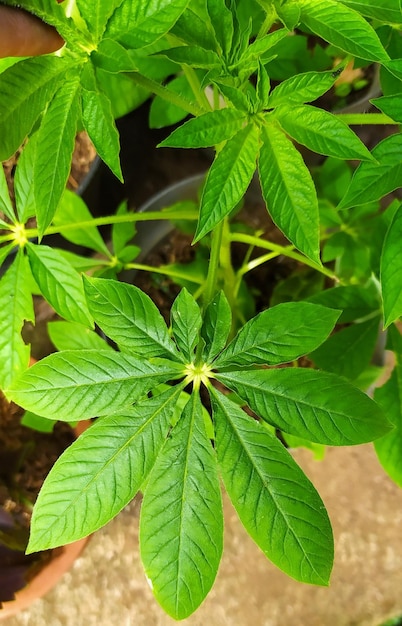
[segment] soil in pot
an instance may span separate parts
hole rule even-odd
[[[21,425],[22,410],[15,405],[9,403],[0,394],[0,603],[13,600],[15,592],[24,587],[51,560],[54,551],[48,551],[26,556],[24,552],[27,545],[32,508],[44,479],[59,456],[74,441],[74,433],[67,424],[56,423],[52,433],[42,433]]]

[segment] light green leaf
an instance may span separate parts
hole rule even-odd
[[[376,33],[369,23],[357,12],[336,0],[297,0],[301,10],[301,21],[317,35],[335,46],[348,53],[365,60],[379,62],[387,62],[389,58]]]
[[[188,0],[136,0],[136,2],[124,2],[116,10],[109,21],[105,32],[105,36],[118,41],[128,47],[133,48],[140,48],[151,44],[164,35],[174,24],[188,4]]]
[[[370,152],[348,125],[341,121],[334,115],[328,112],[309,105],[293,106],[279,107],[276,111],[276,116],[282,127],[293,139],[317,153],[342,159],[357,159],[373,161]]]
[[[339,0],[344,4],[357,11],[363,15],[384,22],[389,22],[397,24],[400,24],[402,20],[402,15],[400,3],[400,0]]]
[[[194,241],[198,241],[215,227],[236,205],[243,197],[248,187],[254,172],[259,148],[259,130],[253,123],[242,129],[228,141],[219,153],[209,170],[203,189],[201,201],[199,221]]]
[[[55,547],[74,541],[86,536],[100,528],[121,511],[133,498],[148,475],[166,438],[169,428],[169,423],[174,411],[180,391],[176,387],[169,390],[156,397],[147,398],[121,414],[109,416],[99,419],[74,442],[55,463],[42,488],[34,508],[28,553]]]
[[[97,49],[92,52],[91,56],[91,60],[94,66],[112,74],[117,74],[123,72],[130,72],[138,70],[138,69],[132,57],[124,47],[112,39],[103,39]]]
[[[375,389],[374,394],[374,399],[382,408],[394,426],[394,429],[383,437],[375,441],[375,450],[378,456],[380,462],[384,469],[392,479],[398,486],[402,487],[402,408],[402,365],[401,361],[402,353],[402,341],[399,330],[395,326],[391,326],[388,331],[389,347],[394,351],[396,360],[395,366],[388,381],[380,388]]]
[[[20,222],[25,224],[29,218],[36,216],[36,208],[34,194],[34,187],[33,182],[36,154],[36,135],[32,135],[26,143],[23,150],[20,154],[15,172],[14,183],[15,200],[17,212]]]
[[[162,357],[177,361],[181,360],[180,354],[169,335],[167,327],[159,311],[150,298],[137,287],[112,280],[93,278],[85,278],[84,285],[90,311],[98,325],[107,336],[118,344],[121,350],[143,358]]]
[[[68,180],[75,143],[79,113],[79,72],[74,79],[64,82],[51,102],[38,132],[33,172],[34,195],[37,212],[37,217],[39,232],[41,237],[52,220]]]
[[[264,199],[272,219],[289,240],[301,251],[314,261],[320,263],[319,232],[319,217],[317,196],[312,178],[300,154],[291,142],[279,128],[273,125],[267,124],[262,131],[262,138],[263,142],[260,152],[258,165],[260,181]]]
[[[77,0],[77,5],[81,15],[87,24],[88,30],[93,36],[95,42],[99,42],[102,38],[104,32],[108,21],[116,9],[122,4],[123,0],[109,0],[106,2],[103,0]]]
[[[183,354],[186,361],[191,363],[194,359],[194,350],[199,340],[199,334],[202,323],[201,312],[197,303],[187,290],[183,288],[173,303],[171,310],[171,321],[173,336],[177,343],[178,347]]]
[[[361,323],[352,324],[330,336],[321,346],[308,356],[313,360],[317,367],[344,377],[352,381],[356,379],[369,364],[373,356],[380,328],[380,315]]]
[[[191,119],[172,132],[167,138],[160,143],[158,147],[176,147],[199,148],[214,146],[233,137],[247,122],[247,117],[244,112],[233,109],[222,109],[207,113],[199,117]]]
[[[65,60],[58,57],[45,57],[29,58],[16,64],[0,74],[0,91],[2,95],[0,103],[0,160],[6,160],[14,154],[31,130],[35,122],[42,113],[62,82],[68,65]]]
[[[204,7],[201,8],[202,15],[198,13],[200,6],[193,5],[187,7],[172,28],[171,33],[187,44],[198,46],[207,50],[218,51],[218,46],[211,22],[204,16]],[[206,6],[205,11],[206,14]]]
[[[217,375],[217,379],[222,382],[244,399],[251,409],[270,424],[283,431],[315,442],[330,445],[352,445],[371,441],[385,434],[391,427],[380,407],[363,392],[357,389],[344,379],[331,373],[302,368],[281,368],[269,370],[232,371]]]
[[[223,522],[221,496],[215,455],[205,430],[202,406],[197,393],[193,393],[184,410],[181,418],[171,433],[150,475],[141,509],[140,526],[140,545],[141,557],[147,577],[158,601],[167,613],[176,619],[183,619],[192,613],[201,604],[214,582],[222,553],[223,533]]]
[[[245,366],[257,364],[277,365],[295,360],[301,356],[310,352],[321,344],[328,336],[332,330],[341,312],[305,302],[291,302],[280,304],[262,312],[250,320],[244,325],[215,362],[217,368],[226,367],[234,365]]]
[[[232,12],[228,7],[225,0],[206,0],[207,11],[214,31],[216,39],[223,53],[224,58],[228,59],[231,51],[234,34],[234,29],[233,16]]]
[[[26,259],[21,249],[17,254],[12,264],[0,280],[0,358],[2,365],[0,369],[0,389],[5,389],[23,371],[27,368],[29,363],[30,349],[24,342],[21,335],[21,331],[25,320],[33,322],[35,318],[33,308],[32,297],[28,285]]]
[[[165,56],[172,61],[181,65],[187,65],[191,67],[209,69],[221,66],[221,60],[217,54],[210,50],[206,50],[200,47],[188,45],[189,46],[182,46],[166,49],[156,54]]]
[[[275,10],[279,18],[284,25],[291,31],[297,26],[300,20],[300,8],[297,3],[289,2],[284,2],[283,4],[281,0],[275,0]]]
[[[119,134],[115,124],[110,101],[103,93],[99,92],[82,90],[82,108],[83,124],[99,155],[119,180],[123,182],[119,156],[120,150]]]
[[[327,585],[333,561],[333,538],[330,524],[325,507],[314,487],[276,437],[269,432],[218,391],[214,391],[212,398],[218,460],[226,490],[246,530],[268,558],[278,567],[297,580],[313,584]]]
[[[110,257],[110,253],[97,227],[92,225],[93,217],[82,198],[69,190],[65,190],[53,219],[53,224],[58,227],[83,222],[84,226],[71,229],[60,229],[63,237],[74,244],[85,247]]]
[[[44,433],[52,433],[55,426],[55,422],[39,416],[31,412],[26,411],[23,416],[21,420],[21,425],[25,426],[33,430]]]
[[[221,291],[215,297],[208,306],[205,312],[201,334],[205,342],[204,358],[207,362],[211,362],[221,351],[225,347],[231,328],[232,315],[231,314],[231,309],[225,294]]]
[[[246,64],[254,60],[256,68],[262,56],[273,48],[277,44],[289,34],[287,29],[279,29],[260,38],[258,38],[247,46],[240,60],[240,65]]]
[[[387,194],[402,186],[402,134],[395,134],[381,141],[372,151],[372,156],[376,159],[377,163],[373,162],[366,162],[359,165],[354,174],[351,182],[337,209],[347,209],[359,205],[378,200]]]
[[[89,327],[93,326],[92,318],[87,307],[81,279],[79,275],[65,260],[58,251],[48,246],[30,244],[26,246],[32,274],[43,296],[59,315],[67,320],[74,321]]]
[[[384,96],[370,100],[370,102],[385,114],[398,123],[402,123],[402,103],[400,95],[390,95],[388,96]],[[401,18],[402,21],[402,15]]]
[[[6,178],[3,166],[0,163],[0,212],[8,217],[12,223],[16,223],[16,218],[15,214],[14,209],[11,202]]]
[[[385,237],[382,252],[380,273],[384,312],[384,327],[388,326],[402,315],[402,293],[401,289],[402,271],[402,252],[401,248],[402,228],[402,206],[400,206],[394,217]]]
[[[269,107],[274,108],[283,105],[289,105],[300,104],[313,101],[328,91],[333,85],[336,79],[334,72],[307,72],[299,74],[281,82],[278,86],[274,88],[269,98]]]
[[[98,350],[113,350],[111,346],[99,335],[96,332],[77,323],[62,321],[54,321],[48,323],[47,328],[50,339],[58,351],[69,350],[87,349]]]
[[[12,400],[24,408],[50,419],[70,422],[115,413],[131,405],[142,397],[155,386],[177,375],[177,370],[161,364],[153,365],[137,358],[108,350],[74,350],[52,354],[31,367],[5,392],[8,399]]]

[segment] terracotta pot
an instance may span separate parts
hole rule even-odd
[[[89,536],[80,540],[59,548],[54,549],[51,554],[50,560],[38,571],[25,587],[15,593],[15,600],[2,602],[2,608],[0,608],[0,621],[18,613],[26,608],[37,599],[43,596],[55,586],[61,578],[72,566],[75,561],[81,553],[90,538]],[[91,422],[88,420],[81,422],[74,428],[74,432],[77,437],[88,428]],[[31,366],[35,361],[35,359],[31,359]]]

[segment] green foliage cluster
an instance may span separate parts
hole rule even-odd
[[[400,124],[402,87],[401,0],[161,0],[78,0],[61,5],[51,0],[8,0],[7,4],[21,6],[56,27],[67,43],[58,54],[18,60],[0,73],[0,160],[6,160],[23,144],[14,180],[14,201],[0,168],[0,262],[5,265],[0,282],[0,385],[7,397],[39,417],[70,422],[97,417],[94,423],[56,462],[35,505],[29,547],[31,552],[73,541],[102,527],[140,491],[144,493],[140,521],[141,559],[157,600],[177,620],[193,613],[213,586],[222,552],[223,527],[220,479],[247,531],[271,561],[298,581],[327,585],[334,557],[331,526],[321,498],[276,435],[279,430],[288,444],[351,445],[375,440],[378,457],[392,478],[402,486],[401,336],[397,324],[402,312],[401,205],[387,195],[402,186],[402,136],[395,132],[370,151],[350,127],[357,124]],[[123,204],[111,218],[93,218],[82,200],[65,190],[77,131],[85,129],[105,163],[121,179],[116,117],[137,105],[152,93],[151,125],[160,126],[185,119],[162,143],[161,147],[214,148],[216,154],[203,185],[199,205],[185,204],[145,215],[131,212]],[[136,287],[117,280],[121,269],[150,269],[136,261],[139,249],[133,242],[136,222],[150,219],[192,223],[195,242],[207,243],[208,258],[201,268],[169,267],[156,269],[185,286],[174,301],[168,326],[151,299]],[[378,113],[349,114],[324,111],[317,103],[352,61],[356,66],[379,65],[383,95],[372,101]],[[253,268],[282,254],[300,263],[297,271],[275,288],[272,306],[252,317],[239,305],[243,277]],[[267,212],[290,243],[281,247],[231,220],[255,175],[259,181]],[[27,370],[30,349],[20,335],[25,321],[34,321],[32,298],[40,293],[62,319],[48,327],[57,351]],[[388,346],[397,356],[392,375],[372,399],[362,391],[374,377],[370,364],[380,326],[388,328]],[[47,245],[46,236],[56,233],[97,254],[85,258]],[[241,268],[234,270],[230,254],[234,241],[250,247]],[[326,157],[315,171],[306,165],[299,146]],[[112,224],[111,242],[106,244],[97,227]],[[297,359],[307,354],[316,368],[297,368]],[[320,40],[311,56],[305,38]],[[352,176],[347,160],[359,162]],[[262,251],[257,259],[250,257],[253,248]],[[94,332],[95,324],[109,341]]]

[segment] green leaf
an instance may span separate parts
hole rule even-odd
[[[339,0],[344,4],[365,16],[384,22],[389,22],[397,24],[401,24],[402,16],[400,0]]]
[[[364,322],[353,324],[342,329],[329,337],[319,348],[312,352],[309,356],[314,362],[318,368],[337,374],[353,381],[360,375],[369,364],[373,356],[380,329],[380,317],[378,316]]]
[[[313,584],[327,585],[333,561],[333,541],[331,527],[325,507],[314,487],[276,437],[269,432],[219,392],[214,391],[212,398],[218,460],[226,490],[246,530],[268,558],[283,571],[297,580]]]
[[[221,61],[219,57],[215,52],[201,48],[202,47],[187,45],[189,46],[180,46],[163,50],[157,53],[159,55],[165,56],[172,61],[181,65],[187,65],[191,67],[202,68],[206,69],[219,68],[221,65]]]
[[[117,42],[111,39],[105,39],[99,44],[98,48],[91,53],[91,60],[94,66],[112,74],[117,74],[123,72],[132,72],[138,70],[138,69],[132,57],[124,47]]]
[[[282,127],[293,139],[317,153],[342,159],[357,159],[374,161],[369,151],[349,126],[330,113],[312,106],[307,105],[293,106],[279,107],[276,111],[276,116]]]
[[[206,113],[199,117],[191,119],[172,132],[167,138],[160,143],[158,147],[169,147],[200,148],[214,146],[233,137],[244,125],[247,121],[247,117],[244,112],[233,109],[222,109]]]
[[[226,4],[225,0],[206,0],[207,11],[214,31],[216,39],[223,53],[224,58],[228,59],[231,51],[234,33],[233,14]]]
[[[47,328],[50,339],[58,351],[85,349],[100,350],[113,349],[106,341],[94,331],[77,323],[62,321],[54,321],[48,323]]]
[[[101,351],[102,350],[74,350],[52,354],[31,367],[5,392],[8,398],[26,409],[50,419],[70,422],[118,412],[138,400],[157,384],[168,381],[172,376],[177,376],[177,369],[160,363],[153,365],[137,358],[108,350]]]
[[[272,125],[266,125],[261,133],[263,142],[260,152],[258,166],[260,180],[263,196],[272,219],[289,240],[301,251],[314,261],[320,263],[318,202],[313,181],[309,172],[300,154],[291,142],[280,129]]]
[[[387,194],[402,186],[402,161],[401,157],[402,145],[402,135],[396,134],[381,141],[372,151],[372,155],[378,163],[372,162],[361,163],[354,173],[352,180],[337,209],[347,209],[359,205],[378,200]]]
[[[389,430],[390,425],[380,407],[365,394],[340,377],[330,373],[303,368],[282,368],[269,370],[232,371],[217,375],[217,379],[222,382],[244,399],[252,410],[269,423],[283,431],[317,443],[332,445],[351,445],[368,442],[381,436]]]
[[[401,289],[402,267],[402,253],[401,249],[402,225],[402,206],[400,206],[394,217],[385,237],[382,252],[380,273],[384,312],[384,327],[388,326],[402,315],[402,294]]]
[[[159,311],[150,298],[137,287],[112,280],[85,277],[84,286],[88,301],[89,308],[97,324],[108,337],[117,343],[122,351],[144,358],[161,357],[180,361],[181,357],[169,335],[167,327]]]
[[[308,72],[299,74],[281,82],[278,86],[274,88],[269,98],[269,107],[274,108],[283,105],[295,105],[313,101],[328,91],[333,85],[336,79],[336,75],[332,72]]]
[[[247,46],[239,62],[240,67],[253,61],[255,62],[255,66],[257,69],[258,63],[262,57],[289,34],[287,29],[279,29],[275,31],[255,40]]]
[[[14,209],[11,202],[6,178],[3,166],[0,163],[0,211],[9,218],[12,223],[16,223],[16,218],[15,214]]]
[[[337,323],[343,324],[352,322],[360,318],[363,318],[375,312],[380,310],[380,305],[377,287],[371,283],[366,288],[358,285],[340,286],[321,291],[309,297],[308,301],[317,304],[342,311]]]
[[[74,321],[89,327],[93,326],[92,318],[87,307],[81,279],[78,273],[66,262],[58,251],[48,246],[30,244],[26,246],[32,274],[43,296],[59,315],[67,320]]]
[[[188,44],[198,46],[207,50],[218,51],[218,45],[212,25],[210,21],[203,12],[199,15],[200,4],[187,7],[174,25],[171,31],[173,35],[177,36],[180,40]],[[206,14],[206,5],[205,7],[205,14]]]
[[[171,433],[151,473],[145,490],[140,519],[140,545],[141,557],[147,577],[158,601],[167,613],[176,619],[183,619],[192,613],[203,601],[213,584],[222,554],[223,532],[223,519],[220,489],[215,455],[205,430],[202,407],[198,394],[193,393],[184,410],[181,418]]]
[[[402,104],[401,100],[400,95],[390,95],[388,96],[384,96],[370,100],[370,102],[385,114],[387,115],[396,122],[402,123]]]
[[[259,109],[262,110],[267,108],[270,96],[269,94],[270,90],[270,81],[269,76],[263,64],[259,61],[258,68],[257,77],[256,92]]]
[[[36,135],[32,135],[26,143],[23,150],[20,154],[15,172],[14,183],[15,200],[18,217],[21,223],[26,223],[30,217],[36,216],[36,209],[33,180],[36,156]]]
[[[23,371],[27,368],[29,363],[30,349],[24,342],[21,336],[21,331],[25,320],[33,322],[35,318],[33,308],[32,298],[29,288],[27,290],[27,270],[26,259],[21,249],[17,254],[12,264],[0,280],[0,357],[2,365],[0,369],[0,389],[5,389]]]
[[[279,18],[284,25],[291,31],[297,26],[300,20],[300,8],[297,3],[289,2],[284,2],[283,4],[281,0],[275,0],[275,10]]]
[[[74,149],[79,113],[80,97],[79,74],[74,79],[66,82],[61,86],[47,109],[46,114],[38,132],[34,165],[33,171],[34,196],[37,209],[37,218],[40,237],[42,236],[52,220],[66,185],[70,173],[72,157]]]
[[[55,463],[44,484],[35,505],[31,525],[31,536],[27,552],[32,552],[53,548],[86,536],[100,528],[121,511],[133,498],[148,475],[165,441],[180,389],[171,388],[157,397],[147,398],[121,414],[109,416],[99,419],[74,442]]]
[[[54,431],[55,422],[39,416],[31,412],[26,411],[23,416],[21,420],[21,425],[25,426],[36,431],[44,433],[50,433]]]
[[[169,126],[181,121],[188,116],[188,112],[158,95],[152,101],[150,111],[149,122],[150,128],[161,128],[165,126]],[[175,93],[179,93],[181,97],[185,99],[190,103],[194,100],[194,95],[185,75],[180,74],[169,82],[165,88],[167,99],[170,90]]]
[[[301,10],[301,21],[318,36],[342,50],[359,58],[380,63],[387,62],[389,58],[376,33],[369,23],[357,12],[335,0],[297,0]]]
[[[253,123],[243,128],[227,142],[217,156],[208,173],[203,189],[201,201],[199,221],[194,241],[198,241],[223,220],[243,197],[248,187],[255,170],[255,164],[259,149],[259,130]]]
[[[116,256],[119,256],[129,242],[134,238],[136,232],[135,223],[126,221],[125,223],[117,223],[112,225],[112,241],[113,251]],[[128,210],[127,202],[124,202],[119,205],[115,215],[121,216],[129,214],[133,212]]]
[[[124,2],[115,11],[109,21],[105,33],[105,37],[117,40],[124,45],[131,48],[140,48],[151,44],[168,32],[184,10],[188,4],[188,0],[136,0],[136,2]]]
[[[100,92],[82,90],[82,113],[84,126],[100,157],[108,166],[118,179],[123,182],[119,156],[120,150],[119,134],[115,124],[110,101],[105,95]]]
[[[201,312],[199,307],[194,299],[186,289],[182,289],[172,305],[171,312],[171,320],[173,336],[180,350],[183,354],[186,361],[191,363],[194,359],[194,350],[199,340],[199,334],[202,323]]]
[[[402,354],[402,341],[399,331],[396,326],[391,326],[388,331],[389,347],[394,351],[396,359],[396,363],[390,378],[382,387],[375,389],[374,394],[375,401],[380,405],[394,426],[393,430],[375,442],[375,450],[381,464],[387,473],[398,486],[402,487],[402,466],[401,462],[402,454],[402,368],[401,360]]]
[[[81,15],[87,24],[88,30],[93,36],[95,42],[99,42],[102,38],[104,32],[108,21],[116,9],[122,4],[123,0],[108,0],[108,2],[104,2],[104,0],[77,0],[77,5]]]
[[[58,57],[45,57],[29,58],[16,64],[0,74],[0,91],[2,95],[0,103],[0,160],[6,160],[14,154],[24,139],[30,132],[35,122],[44,110],[63,80],[65,72],[68,66],[64,60]]]
[[[247,322],[216,360],[215,364],[218,368],[236,365],[243,366],[258,364],[277,365],[295,360],[301,356],[310,352],[317,347],[326,339],[333,328],[341,312],[305,302],[291,302],[280,304],[262,312]]]
[[[75,193],[65,189],[53,220],[53,224],[60,228],[62,236],[69,241],[79,246],[84,246],[109,257],[110,253],[97,227],[92,225],[93,217],[90,212],[83,199]],[[85,223],[82,227],[72,228],[63,230],[62,226],[81,222]]]
[[[226,344],[231,328],[232,315],[230,306],[226,297],[222,290],[215,297],[208,306],[205,312],[201,334],[205,342],[204,358],[206,362],[210,362],[222,351]]]

